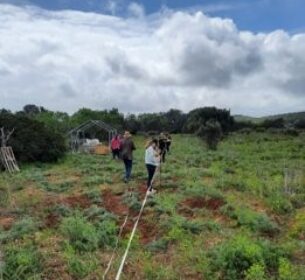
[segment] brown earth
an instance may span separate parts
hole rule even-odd
[[[0,228],[3,228],[5,230],[9,230],[12,226],[15,220],[15,218],[13,217],[0,217]]]
[[[89,198],[85,195],[81,194],[82,195],[74,195],[66,197],[61,200],[61,203],[65,204],[73,208],[78,208],[78,207],[83,209],[88,208],[90,207],[92,203],[91,203]]]
[[[141,244],[145,245],[157,239],[158,233],[158,228],[156,224],[152,221],[149,220],[142,217],[139,222],[137,229],[137,233],[139,233],[140,240]],[[135,219],[129,218],[129,219],[122,233],[122,236],[126,237],[128,235],[132,232],[135,223]]]
[[[122,197],[114,194],[110,191],[112,190],[105,190],[102,195],[103,201],[103,205],[107,211],[111,212],[119,216],[122,216],[127,214],[128,212],[128,206],[123,203],[122,201]]]
[[[45,220],[45,226],[51,228],[55,227],[59,224],[60,218],[59,216],[53,213],[49,213],[51,214],[48,214]]]
[[[199,209],[206,208],[212,210],[216,210],[218,209],[226,203],[221,199],[214,198],[196,197],[192,197],[194,198],[189,198],[185,200],[182,202],[182,206],[192,208],[190,209],[199,208]]]

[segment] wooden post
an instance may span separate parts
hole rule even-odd
[[[6,134],[3,126],[1,129],[0,127],[0,136],[1,142],[0,155],[0,159],[3,165],[8,172],[11,173],[20,171],[16,160],[13,152],[12,147],[7,147],[7,143],[14,131],[14,129],[9,132]]]

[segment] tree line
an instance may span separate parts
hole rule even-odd
[[[81,124],[90,120],[101,120],[114,127],[119,131],[128,130],[133,134],[142,133],[150,135],[156,135],[161,132],[176,133],[185,133],[197,135],[204,140],[210,149],[216,149],[218,142],[231,132],[239,130],[248,133],[252,131],[263,131],[271,129],[279,130],[292,135],[297,135],[299,129],[305,128],[305,120],[297,120],[292,123],[287,124],[282,118],[274,119],[267,119],[261,123],[257,124],[249,122],[236,122],[230,112],[230,110],[213,107],[205,107],[197,108],[187,113],[182,112],[181,110],[171,109],[166,112],[153,113],[129,114],[125,115],[116,108],[108,110],[94,110],[86,108],[80,109],[72,115],[64,112],[52,111],[40,106],[30,104],[25,106],[22,110],[14,113],[5,109],[0,109],[0,128],[3,127],[9,130],[14,128],[15,131],[8,144],[12,146],[15,152],[17,159],[22,162],[49,162],[56,161],[64,155],[67,149],[66,135],[69,130]]]
[[[154,113],[130,114],[124,115],[115,108],[108,110],[94,110],[86,108],[80,109],[72,115],[62,112],[52,111],[40,106],[30,104],[25,106],[22,110],[14,113],[5,109],[0,109],[0,127],[4,127],[7,129],[15,129],[14,134],[9,143],[13,148],[17,159],[22,162],[49,162],[56,161],[65,154],[67,148],[66,135],[69,130],[89,120],[101,120],[114,127],[119,131],[128,130],[133,134],[144,133],[154,135],[161,132],[178,133],[192,133],[204,138],[208,135],[216,140],[212,143],[206,142],[213,148],[215,142],[219,141],[222,136],[227,134],[234,126],[234,120],[229,110],[212,107],[199,108],[186,113],[176,109],[171,109],[166,112]]]

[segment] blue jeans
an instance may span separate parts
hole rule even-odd
[[[124,159],[125,171],[125,180],[129,180],[131,175],[132,167],[133,160],[132,162],[132,160]]]

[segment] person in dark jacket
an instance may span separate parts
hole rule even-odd
[[[125,131],[123,140],[121,144],[121,157],[124,163],[125,167],[125,175],[124,180],[127,184],[130,179],[132,170],[133,160],[133,152],[136,148],[133,141],[132,140],[131,134],[127,131]]]
[[[160,152],[161,160],[164,164],[165,161],[165,158],[167,150],[167,139],[164,133],[161,133],[159,137],[159,141],[158,141],[159,143],[158,144]]]
[[[170,134],[168,132],[166,135],[166,140],[167,138],[166,143],[166,148],[168,155],[170,152],[170,147],[172,143],[172,138]]]

